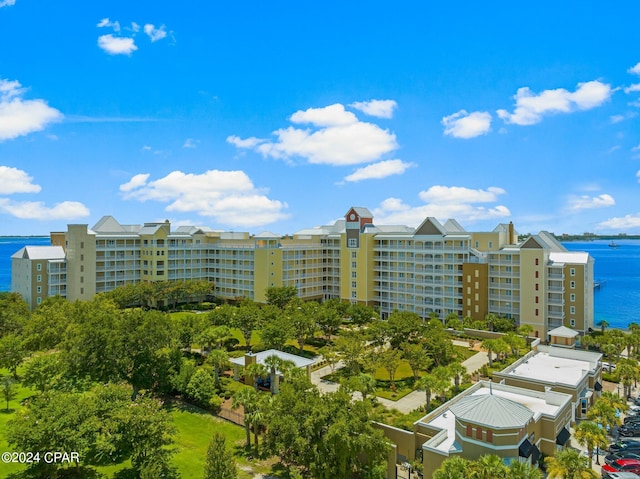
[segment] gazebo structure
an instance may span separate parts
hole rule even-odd
[[[576,337],[580,335],[578,332],[565,326],[562,326],[548,331],[550,345],[568,348],[575,348],[576,344]]]
[[[250,352],[239,358],[231,358],[230,361],[233,365],[234,379],[239,381],[242,374],[242,369],[252,364],[261,364],[270,369],[270,384],[272,392],[277,393],[279,389],[279,383],[282,373],[277,366],[266,366],[270,362],[266,359],[273,357],[277,358],[274,363],[282,362],[286,361],[291,363],[297,368],[305,370],[308,377],[311,375],[311,366],[315,363],[315,359],[310,359],[299,356],[274,349],[270,349],[265,351],[254,353]],[[259,379],[245,374],[244,377],[244,383],[248,385],[255,386],[255,382]]]

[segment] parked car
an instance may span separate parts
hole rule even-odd
[[[640,436],[640,423],[628,423],[618,428],[618,432],[620,436],[625,437],[633,437]]]
[[[602,465],[602,472],[631,472],[636,474],[640,474],[640,460],[634,459],[619,459],[609,464]]]
[[[604,460],[606,464],[613,462],[619,459],[636,459],[640,460],[640,451],[637,453],[622,450],[622,451],[615,453],[610,453],[605,456]]]
[[[640,416],[638,415],[634,415],[632,416],[626,416],[623,420],[624,424],[640,422]]]
[[[640,479],[640,475],[630,472],[609,472],[602,470],[602,479]]]
[[[630,452],[634,452],[640,451],[640,439],[632,438],[621,438],[621,439],[612,444],[609,445],[609,452],[618,452],[624,450]],[[632,449],[636,449],[635,451]]]

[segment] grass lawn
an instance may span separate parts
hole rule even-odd
[[[463,346],[453,345],[457,360],[460,362],[462,362],[471,357],[477,353],[477,351],[472,350],[467,347]]]
[[[14,452],[14,448],[9,445],[6,438],[6,423],[13,417],[15,412],[21,408],[20,402],[33,395],[34,391],[27,387],[23,387],[20,383],[16,382],[15,386],[17,394],[17,398],[9,402],[9,411],[6,410],[6,401],[2,400],[0,403],[0,453],[5,451]],[[25,467],[16,463],[1,463],[1,469],[4,474],[2,477],[6,477],[8,475],[25,469]],[[0,369],[0,376],[10,376],[9,371],[5,369]],[[17,373],[20,374],[20,369]]]

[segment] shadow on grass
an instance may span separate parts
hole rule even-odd
[[[178,399],[170,399],[165,402],[164,408],[168,413],[177,412],[185,412],[197,414],[205,416],[217,417],[215,413],[211,411],[206,410],[199,407],[183,401]]]

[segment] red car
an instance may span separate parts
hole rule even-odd
[[[608,464],[602,465],[602,471],[611,472],[631,472],[636,474],[640,474],[640,459],[632,459],[619,459]]]

